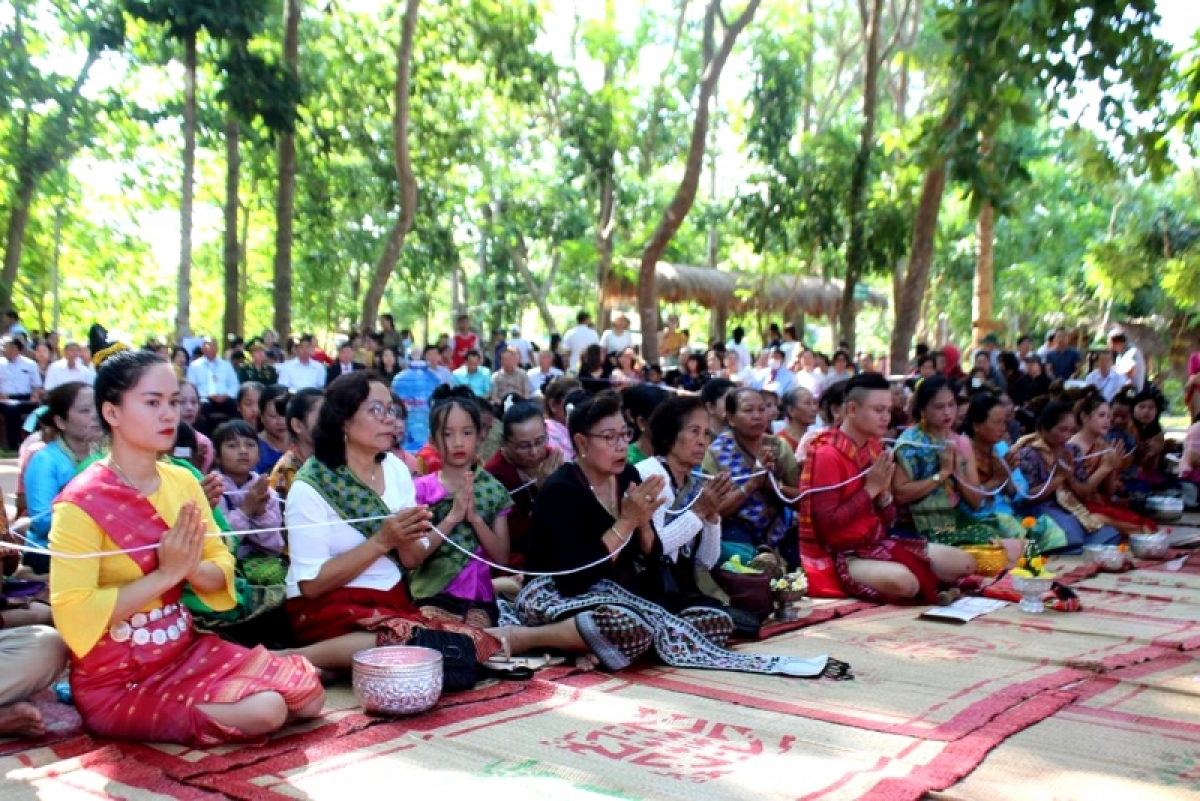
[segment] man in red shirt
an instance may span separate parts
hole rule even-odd
[[[974,572],[974,559],[961,550],[916,539],[891,537],[888,531],[896,516],[891,490],[895,465],[891,452],[884,450],[881,440],[890,424],[891,399],[888,381],[879,373],[862,373],[845,383],[844,421],[841,427],[820,433],[809,446],[801,480],[801,492],[815,491],[800,500],[801,562],[808,578],[811,597],[858,597],[865,600],[889,603],[937,603],[939,583],[952,584]]]
[[[451,341],[452,349],[451,370],[456,370],[465,364],[468,351],[474,350],[481,351],[481,342],[478,335],[471,330],[471,323],[468,315],[462,314],[456,320],[456,331]]]

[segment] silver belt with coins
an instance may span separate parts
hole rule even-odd
[[[119,643],[131,642],[136,646],[155,645],[161,646],[170,642],[177,641],[187,632],[190,625],[190,612],[181,604],[172,604],[146,613],[137,613],[127,621],[118,622],[109,627],[109,635],[112,640]]]

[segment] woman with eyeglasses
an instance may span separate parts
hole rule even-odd
[[[728,393],[724,399],[728,430],[716,437],[704,459],[703,471],[711,476],[728,472],[741,490],[727,497],[722,505],[722,562],[736,554],[749,563],[759,546],[777,547],[789,566],[799,563],[798,542],[791,512],[779,494],[793,497],[798,494],[799,470],[794,450],[777,437],[769,433],[771,420],[761,394],[754,389],[740,388]]]
[[[503,485],[512,496],[513,506],[507,520],[510,543],[509,567],[520,568],[524,565],[527,551],[527,538],[534,502],[541,488],[563,463],[563,453],[550,443],[540,407],[532,402],[519,400],[508,404],[502,419],[502,446],[485,465],[486,471]]]
[[[336,378],[326,389],[314,437],[314,454],[296,474],[286,509],[291,562],[287,582],[287,609],[299,648],[296,652],[329,671],[349,671],[354,653],[376,646],[413,643],[438,647],[448,634],[469,638],[479,663],[503,650],[515,653],[558,646],[566,631],[568,643],[574,635],[573,625],[533,630],[517,627],[482,629],[441,615],[427,616],[413,602],[409,584],[411,573],[438,547],[450,549],[431,528],[436,514],[418,503],[416,489],[407,467],[390,452],[394,441],[396,411],[389,387],[374,374],[359,370]],[[442,518],[440,529],[450,528]]]
[[[628,446],[632,433],[623,416],[619,395],[606,391],[584,401],[572,410],[568,424],[577,455],[574,462],[563,465],[545,482],[534,505],[527,565],[531,572],[558,574],[533,578],[522,590],[514,605],[521,622],[530,627],[574,623],[576,642],[564,650],[589,651],[588,663],[612,671],[624,668],[652,650],[671,666],[781,674],[808,677],[845,675],[846,666],[823,656],[808,660],[730,652],[724,647],[735,623],[724,610],[692,606],[680,610],[678,616],[646,598],[657,594],[649,583],[662,576],[663,543],[654,527],[653,516],[664,505],[667,480],[662,474],[643,478],[628,462]]]

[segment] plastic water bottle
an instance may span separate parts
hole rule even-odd
[[[61,680],[54,685],[53,689],[56,696],[60,703],[69,705],[73,705],[73,697],[70,685],[68,680]]]
[[[404,405],[407,411],[406,437],[403,446],[406,451],[415,452],[428,443],[429,433],[429,425],[430,397],[441,382],[437,375],[429,369],[427,362],[419,360],[410,361],[408,367],[393,380],[392,389]]]

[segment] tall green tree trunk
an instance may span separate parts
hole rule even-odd
[[[840,315],[841,338],[848,343],[851,358],[854,354],[856,333],[855,329],[856,307],[854,298],[856,287],[867,269],[866,236],[866,197],[870,174],[871,156],[874,146],[878,99],[879,43],[883,0],[869,0],[870,5],[859,3],[866,13],[864,21],[865,29],[863,121],[860,131],[860,141],[852,169],[848,207],[850,226],[846,271]]]
[[[643,339],[643,357],[647,363],[658,363],[658,302],[656,290],[656,269],[658,262],[692,207],[698,189],[706,144],[711,101],[721,74],[738,36],[751,21],[762,0],[749,0],[743,12],[729,24],[725,24],[719,0],[709,0],[705,13],[702,71],[697,95],[696,110],[682,179],[673,197],[643,251],[639,267],[638,306]],[[720,44],[716,45],[716,29],[718,18],[725,29]]]
[[[601,188],[600,209],[595,240],[598,255],[597,262],[597,282],[598,288],[596,321],[601,330],[608,326],[611,316],[611,310],[608,305],[606,285],[611,275],[614,247],[614,233],[616,221],[616,211],[614,179],[611,175],[605,178]]]
[[[239,205],[240,163],[240,123],[232,110],[228,110],[225,121],[226,187],[224,210],[224,240],[223,257],[224,279],[224,318],[223,323],[224,343],[228,342],[231,335],[242,335],[242,322],[240,318],[240,288]]]
[[[890,362],[896,372],[903,372],[909,362],[911,345],[921,313],[922,301],[927,290],[941,204],[947,180],[947,163],[943,160],[927,169],[923,181],[920,197],[914,219],[913,238],[908,267],[901,294],[897,299],[890,357]]]
[[[197,69],[197,35],[193,33],[185,38],[185,93],[183,115],[184,121],[183,182],[181,196],[181,230],[180,259],[177,283],[177,298],[176,341],[180,341],[191,334],[190,317],[194,183],[197,116],[196,93]]]
[[[995,212],[993,204],[986,200],[982,205],[977,223],[977,236],[979,243],[974,276],[972,312],[972,346],[978,346],[987,334],[995,331],[998,326],[993,318],[994,310],[994,238]]]
[[[389,233],[384,250],[373,272],[363,305],[362,326],[373,331],[387,284],[398,263],[405,239],[414,223],[418,198],[418,187],[412,165],[408,134],[410,119],[410,88],[411,66],[419,4],[419,0],[407,0],[402,32],[397,58],[397,76],[394,93],[393,142],[396,161],[396,170],[401,193],[399,214]]]
[[[36,190],[36,179],[30,169],[21,169],[18,179],[17,189],[11,206],[6,234],[6,246],[3,273],[0,279],[0,306],[6,308],[11,304],[23,249],[24,237],[31,214],[33,200]]]
[[[275,212],[276,222],[273,276],[274,328],[284,341],[291,333],[291,318],[293,226],[296,172],[296,146],[294,133],[286,131],[280,135],[277,146],[277,187]],[[298,56],[301,9],[300,0],[284,0],[283,22],[284,26],[283,55],[285,66],[295,79],[299,78]]]

